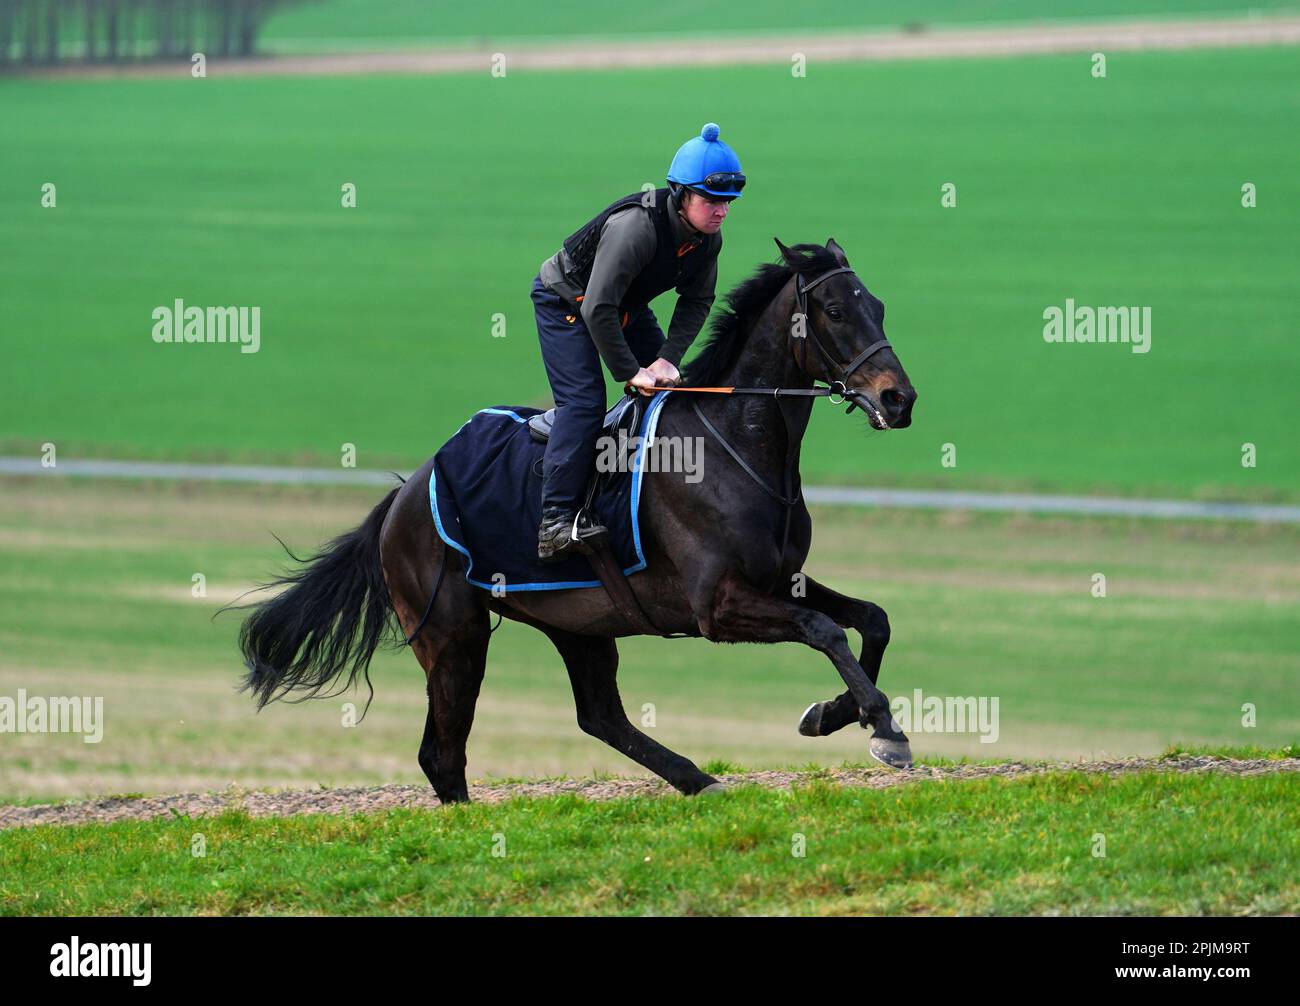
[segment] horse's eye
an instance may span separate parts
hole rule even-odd
[[[831,320],[836,321],[841,320],[842,316],[841,312],[837,309],[832,308],[827,311],[827,315]]]

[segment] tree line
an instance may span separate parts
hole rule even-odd
[[[108,62],[147,59],[182,59],[200,51],[209,57],[249,56],[255,53],[257,35],[272,11],[302,0],[0,0],[0,64],[54,64],[67,61]]]

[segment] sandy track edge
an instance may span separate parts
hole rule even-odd
[[[1278,15],[1265,17],[1142,19],[991,24],[918,30],[865,29],[832,33],[789,32],[776,36],[650,40],[585,40],[576,44],[503,43],[489,48],[375,51],[213,59],[208,66],[211,77],[396,74],[486,73],[502,55],[511,70],[538,71],[775,64],[787,67],[796,52],[815,62],[1007,57],[1034,54],[1172,50],[1300,44],[1300,18]],[[189,78],[190,61],[169,63],[73,64],[49,68],[19,66],[10,71],[33,77],[91,78],[152,77]]]

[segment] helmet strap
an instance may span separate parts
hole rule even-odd
[[[682,188],[676,211],[678,216],[689,233],[693,235],[703,235],[704,233],[692,224],[685,213],[683,204],[686,197],[685,193],[692,190]]]

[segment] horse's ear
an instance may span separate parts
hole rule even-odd
[[[826,247],[835,257],[841,266],[848,267],[849,263],[843,250],[833,237],[828,239]]]
[[[797,258],[778,238],[774,236],[774,240],[781,253],[783,259],[787,264],[792,266],[796,264]]]

